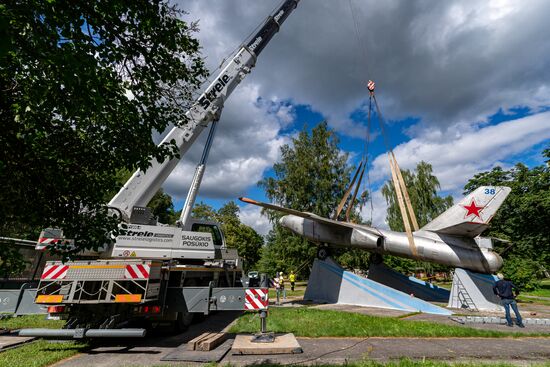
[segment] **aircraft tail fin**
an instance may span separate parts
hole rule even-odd
[[[474,191],[426,225],[420,230],[435,232],[444,234],[464,236],[473,238],[479,235],[486,229],[499,208],[511,191],[511,188],[502,186],[482,186]]]

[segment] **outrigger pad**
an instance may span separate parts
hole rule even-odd
[[[302,353],[303,351],[293,333],[287,333],[289,334],[276,335],[273,343],[259,343],[253,341],[254,336],[248,335],[237,335],[233,344],[232,350],[232,354],[241,355],[256,355],[279,354],[293,354]]]

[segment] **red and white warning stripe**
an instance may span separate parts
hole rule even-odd
[[[244,306],[245,310],[256,310],[267,309],[269,304],[268,293],[268,289],[256,289],[252,288],[250,289],[245,289],[245,301]]]
[[[37,244],[35,247],[36,250],[42,250],[46,248],[47,248],[48,245],[58,243],[58,241],[62,241],[60,240],[62,239],[41,237],[41,239],[40,237]]]
[[[69,268],[69,266],[65,265],[46,265],[42,274],[41,279],[44,280],[50,280],[61,279],[65,278],[66,275]]]
[[[146,264],[133,264],[131,265],[126,265],[124,277],[127,279],[148,279],[149,277],[150,269],[150,265]]]

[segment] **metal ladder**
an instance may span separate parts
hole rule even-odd
[[[470,296],[466,288],[459,278],[456,274],[457,273],[453,273],[453,282],[455,282],[457,289],[457,296],[458,300],[462,305],[462,306],[466,305],[468,310],[477,312],[479,311],[473,300]]]

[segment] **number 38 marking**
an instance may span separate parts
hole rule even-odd
[[[494,195],[496,191],[495,189],[485,189],[485,192],[483,193],[488,194]]]

